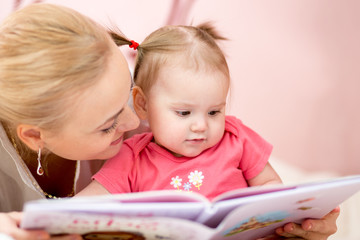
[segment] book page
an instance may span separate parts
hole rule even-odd
[[[241,189],[229,192],[221,195],[218,201],[213,203],[210,209],[208,208],[203,211],[199,216],[197,220],[205,225],[213,228],[217,227],[226,216],[237,207],[242,206],[246,207],[246,205],[259,201],[264,201],[269,197],[275,197],[289,194],[293,194],[293,192],[310,191],[315,188],[318,191],[326,193],[330,189],[337,189],[341,186],[346,187],[350,186],[350,191],[354,193],[360,189],[360,174],[355,176],[351,176],[332,179],[324,180],[316,182],[306,183],[295,185],[280,185],[253,187],[246,189]],[[342,201],[347,200],[348,194],[344,194],[341,198]],[[268,202],[264,202],[264,204],[269,204]],[[237,198],[233,196],[241,196]]]
[[[45,230],[52,234],[72,233],[81,234],[89,234],[87,235],[106,232],[113,232],[115,236],[117,232],[120,236],[128,235],[134,236],[130,239],[182,239],[186,240],[191,239],[209,239],[213,234],[213,230],[194,222],[175,218],[171,219],[159,217],[126,217],[112,214],[106,215],[101,215],[82,213],[78,213],[74,214],[70,212],[37,212],[36,217],[31,219],[31,224],[27,221],[23,223],[23,227],[32,226],[36,225],[40,228]]]
[[[254,196],[250,196],[251,201],[236,208],[227,215],[218,227],[218,232],[214,239],[224,239],[228,240],[237,239],[253,239],[265,236],[273,233],[275,228],[279,227],[289,222],[301,223],[305,218],[320,218],[322,217],[360,190],[360,176],[335,179],[308,184],[299,185],[297,188]]]
[[[215,203],[221,201],[227,200],[244,197],[261,194],[285,190],[290,189],[298,187],[295,185],[273,184],[275,185],[271,185],[257,186],[245,188],[232,190],[219,195],[212,200],[212,203]]]
[[[37,215],[41,213],[43,217],[52,218],[52,212],[64,212],[75,216],[82,213],[91,214],[95,216],[111,215],[115,215],[127,217],[173,217],[191,220],[196,220],[199,214],[203,211],[204,205],[198,202],[193,203],[189,202],[180,203],[176,202],[161,202],[157,203],[153,202],[147,203],[123,203],[119,202],[103,203],[96,203],[92,202],[88,203],[83,202],[79,203],[74,203],[71,201],[65,201],[65,202],[57,200],[48,200],[49,204],[44,203],[38,204],[34,202],[26,204],[25,209],[25,214],[22,223],[22,227],[30,228],[36,228],[41,226],[31,226],[33,220],[38,217]],[[49,212],[49,216],[46,216],[46,212]],[[54,219],[55,222],[60,220]]]
[[[137,192],[106,195],[88,196],[83,196],[70,198],[67,200],[90,203],[91,202],[124,202],[122,203],[131,202],[133,203],[138,202],[210,202],[207,198],[200,194],[195,192],[182,192],[175,190],[156,190],[158,191],[153,191]]]

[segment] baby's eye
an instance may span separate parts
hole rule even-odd
[[[180,116],[185,116],[190,115],[191,112],[189,111],[176,111],[176,114]]]
[[[219,113],[221,112],[219,111],[211,111],[207,113],[211,116],[214,116],[218,114]]]

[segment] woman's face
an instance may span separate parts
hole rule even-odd
[[[132,110],[128,105],[128,101],[131,89],[131,78],[127,63],[123,55],[117,47],[113,45],[112,53],[108,60],[108,67],[99,81],[77,97],[76,97],[70,110],[71,119],[67,121],[59,132],[55,134],[52,132],[44,131],[41,137],[44,143],[44,147],[57,155],[67,159],[78,160],[107,159],[112,157],[119,152],[123,141],[124,132],[134,129],[139,125],[139,120]]]

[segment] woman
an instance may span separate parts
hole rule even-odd
[[[31,199],[62,197],[71,196],[89,181],[91,176],[98,168],[97,164],[86,165],[87,161],[68,161],[75,160],[108,159],[119,151],[124,133],[137,127],[140,122],[127,104],[131,88],[131,76],[125,59],[104,29],[78,13],[66,8],[40,4],[31,6],[10,16],[1,26],[0,47],[0,81],[1,150],[1,192],[1,211],[20,210],[24,202]],[[1,223],[0,229],[4,231],[9,230]]]
[[[90,182],[90,176],[99,169],[101,162],[96,161],[110,158],[118,152],[122,144],[124,133],[136,128],[139,124],[138,119],[127,104],[131,88],[131,78],[126,60],[105,30],[88,18],[68,8],[46,4],[34,4],[14,13],[0,26],[0,131],[1,142],[0,151],[0,181],[1,212],[20,210],[24,202],[32,199],[65,197],[72,196]],[[48,239],[49,235],[43,231],[25,231],[18,228],[22,214],[13,212],[0,214],[0,232],[8,234],[17,239]],[[335,220],[338,214],[330,214],[323,220],[310,220],[316,235],[303,230],[297,225],[293,225],[296,235],[309,239],[325,239],[336,230]],[[62,237],[66,239],[81,238],[75,235]]]

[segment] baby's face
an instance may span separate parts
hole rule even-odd
[[[226,102],[229,86],[229,79],[219,71],[212,70],[208,71],[197,71],[193,69],[189,70],[179,66],[173,67],[166,66],[162,69],[156,82],[149,92],[148,99],[148,120],[155,139],[156,143],[172,152],[174,156],[180,156],[193,157],[198,155],[205,150],[213,146],[219,142],[223,136],[225,123],[225,110]]]

